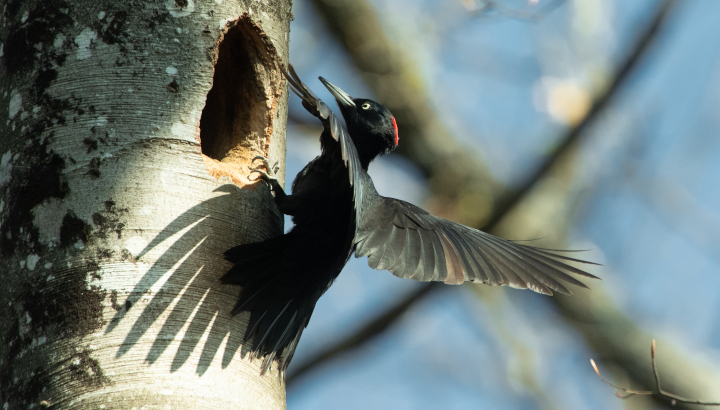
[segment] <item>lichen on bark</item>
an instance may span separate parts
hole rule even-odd
[[[284,407],[284,390],[278,379],[257,379],[255,365],[236,357],[244,320],[229,315],[235,295],[216,280],[227,267],[220,255],[227,244],[256,240],[282,231],[267,191],[243,191],[223,185],[234,178],[217,180],[206,168],[200,144],[200,120],[213,77],[213,58],[224,33],[230,33],[249,9],[243,2],[187,2],[186,6],[171,0],[155,0],[127,3],[99,0],[8,0],[0,17],[0,108],[0,280],[5,284],[0,295],[0,404],[14,409],[35,406],[94,408],[109,401],[124,407],[177,403],[195,408],[250,407]],[[235,39],[260,61],[247,92],[236,91],[230,95],[259,108],[250,128],[236,127],[235,142],[252,140],[253,151],[283,160],[285,100],[277,61],[287,54],[289,0],[257,5],[251,2],[254,11],[266,15],[264,26],[247,17],[242,30],[253,29]],[[183,393],[182,399],[160,393],[161,385]],[[204,327],[172,322],[178,316],[195,324],[203,317]],[[152,312],[153,301],[167,302],[165,311]],[[136,343],[127,342],[136,329],[143,328]],[[142,289],[134,300],[130,296],[134,288]],[[215,354],[226,344],[225,354]]]

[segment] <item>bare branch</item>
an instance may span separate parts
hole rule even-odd
[[[663,390],[660,383],[659,372],[656,365],[655,340],[653,340],[651,346],[651,351],[652,367],[657,391],[642,391],[629,389],[620,387],[611,383],[602,376],[593,359],[590,359],[591,364],[598,377],[606,384],[616,389],[616,395],[618,398],[625,399],[638,395],[655,396],[669,400],[673,406],[679,403],[693,404],[707,406],[720,406],[720,402],[704,402],[699,400],[686,398],[673,394]]]

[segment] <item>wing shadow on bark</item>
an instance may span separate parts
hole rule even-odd
[[[272,204],[271,199],[260,196],[271,196],[267,189],[245,190],[229,183],[213,191],[227,193],[205,201],[186,211],[161,231],[138,255],[138,261],[159,244],[178,234],[182,234],[155,262],[134,288],[107,328],[106,334],[112,332],[132,307],[141,300],[146,293],[159,286],[122,343],[116,355],[118,359],[134,347],[169,307],[175,303],[148,352],[145,360],[153,365],[187,326],[171,364],[171,372],[177,371],[189,358],[198,345],[202,343],[202,350],[197,369],[199,375],[203,375],[218,352],[223,341],[228,338],[223,354],[222,367],[227,367],[241,345],[248,318],[244,314],[230,318],[230,312],[239,289],[233,286],[223,285],[218,280],[231,265],[223,260],[223,252],[235,244],[220,236],[220,232],[227,232],[229,220],[242,211],[243,218],[248,218],[248,213],[241,210],[259,204]],[[269,236],[280,235],[283,230],[283,220],[274,206],[265,206],[259,211],[255,210],[254,215],[265,214],[260,219],[268,222],[269,228],[257,231]],[[243,348],[240,357],[245,357],[247,350]],[[253,237],[252,241],[266,239]]]

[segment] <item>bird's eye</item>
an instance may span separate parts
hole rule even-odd
[[[370,109],[371,106],[369,102],[365,102],[367,103],[362,104],[362,109],[366,110]]]

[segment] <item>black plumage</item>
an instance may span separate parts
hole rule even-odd
[[[266,159],[262,159],[268,172],[254,169],[269,183],[280,211],[293,217],[294,227],[284,235],[261,242],[237,246],[226,252],[226,259],[236,264],[221,278],[223,282],[244,287],[232,314],[247,311],[251,314],[245,338],[254,357],[263,357],[262,374],[277,360],[283,375],[320,296],[327,290],[354,252],[356,257],[368,256],[369,267],[390,271],[398,277],[458,284],[469,281],[496,286],[505,285],[551,295],[553,291],[570,294],[563,282],[582,287],[588,287],[568,273],[573,273],[592,278],[596,277],[562,261],[591,263],[557,254],[553,251],[508,241],[469,227],[437,217],[405,201],[379,196],[366,170],[373,159],[394,149],[398,143],[398,131],[394,117],[385,107],[371,100],[353,98],[321,77],[323,83],[334,96],[346,123],[347,131],[332,112],[298,77],[291,65],[286,73],[289,86],[302,100],[303,106],[321,121],[324,127],[320,137],[321,154],[305,166],[292,183],[292,195],[287,195],[274,177]]]

